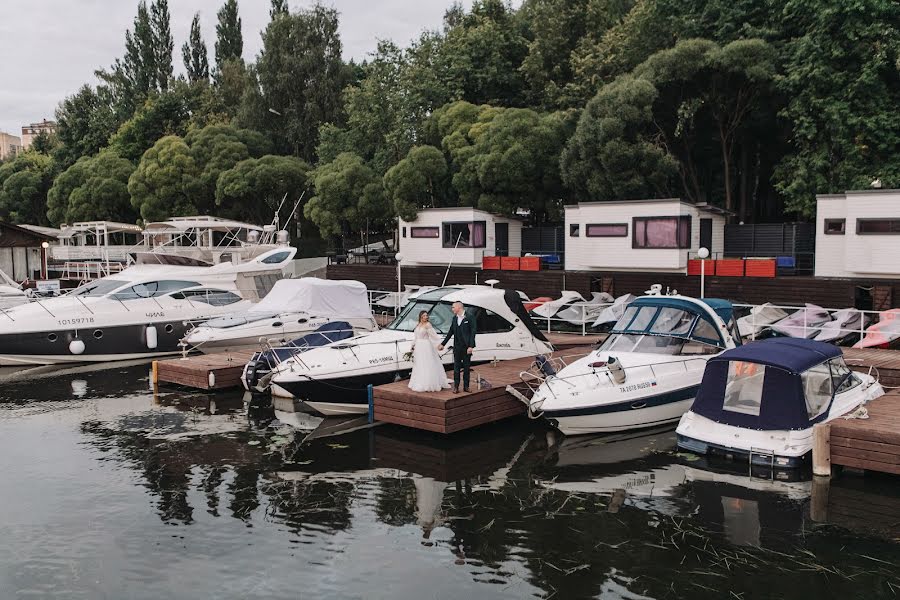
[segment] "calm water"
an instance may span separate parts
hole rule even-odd
[[[897,523],[876,515],[897,515],[900,485],[891,479],[848,477],[831,486],[830,524],[811,520],[811,482],[773,482],[718,468],[712,472],[695,457],[676,454],[671,430],[618,438],[556,439],[537,423],[505,423],[451,441],[384,426],[331,436],[336,424],[306,415],[290,415],[244,405],[241,396],[149,392],[146,364],[91,371],[5,373],[0,396],[0,598],[413,598],[789,598],[793,597],[894,598],[900,593],[900,543]]]

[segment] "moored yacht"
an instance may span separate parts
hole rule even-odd
[[[734,324],[731,304],[725,300],[652,295],[639,298],[630,303],[608,337],[599,349],[563,368],[543,382],[532,397],[529,408],[532,414],[541,414],[566,435],[625,431],[675,422],[688,410],[696,394],[707,361],[712,357],[741,343]]]
[[[750,463],[776,467],[799,467],[812,449],[812,432],[814,424],[838,418],[865,403],[884,394],[882,386],[869,375],[851,371],[844,361],[842,351],[834,345],[801,338],[772,338],[726,352],[709,361],[694,405],[682,418],[676,431],[680,448],[703,454],[738,455],[746,457]]]
[[[282,247],[263,254],[243,264],[222,263],[211,267],[194,267],[163,265],[137,265],[110,276],[90,282],[62,296],[38,300],[0,312],[0,365],[33,365],[120,360],[152,357],[180,352],[179,343],[191,321],[203,320],[249,306],[267,293],[277,279],[282,278],[296,252],[294,248]]]
[[[363,334],[319,348],[313,348],[281,363],[273,372],[271,391],[276,395],[298,398],[315,410],[326,415],[364,413],[367,409],[367,386],[382,384],[409,377],[412,366],[410,354],[419,312],[428,311],[431,323],[441,335],[447,332],[452,319],[451,305],[457,301],[464,303],[468,316],[475,318],[477,331],[475,348],[472,357],[473,365],[499,360],[515,359],[550,352],[553,348],[530,319],[517,292],[481,286],[448,286],[424,292],[409,302],[393,322],[382,330]],[[452,350],[448,347],[441,356],[445,365],[452,365]]]

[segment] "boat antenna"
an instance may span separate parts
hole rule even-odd
[[[441,287],[444,287],[446,285],[446,281],[449,274],[449,271],[452,265],[456,250],[461,240],[462,232],[460,232],[457,239],[452,252],[442,283]]]

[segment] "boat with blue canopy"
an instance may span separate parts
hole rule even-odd
[[[773,338],[741,346],[723,353],[708,362],[697,396],[690,410],[682,418],[676,431],[678,447],[698,453],[746,457],[751,463],[782,467],[801,467],[812,448],[813,425],[846,415],[865,403],[884,394],[882,387],[871,375],[854,372],[846,364],[840,349],[830,344],[802,338]]]
[[[543,416],[567,435],[630,430],[676,422],[690,406],[697,392],[707,360],[740,344],[731,303],[721,299],[698,299],[684,296],[659,294],[640,297],[629,304],[605,341],[598,349],[547,377],[535,391],[529,404],[530,414]]]

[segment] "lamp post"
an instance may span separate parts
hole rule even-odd
[[[47,254],[50,244],[46,241],[41,242],[41,259],[42,271],[41,273],[43,281],[48,279],[48,259]]]
[[[397,268],[398,293],[395,305],[395,316],[399,314],[401,298],[402,294],[402,282],[401,263],[403,259],[403,255],[398,252],[395,257]]]
[[[709,251],[706,247],[701,247],[698,252],[698,256],[701,261],[701,269],[700,292],[700,297],[701,299],[705,297],[705,261],[709,256]]]

